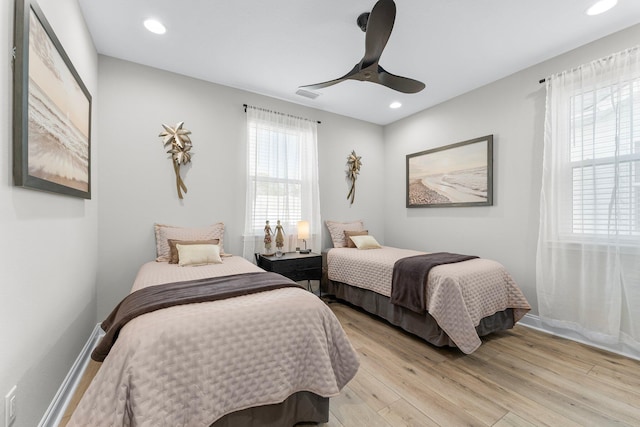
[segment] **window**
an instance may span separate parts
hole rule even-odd
[[[595,235],[640,236],[640,78],[583,92],[571,98],[570,157],[572,176],[572,221],[571,230],[574,235]]]
[[[280,220],[285,229],[292,230],[302,218],[302,211],[301,188],[302,184],[300,139],[296,133],[288,132],[284,129],[260,126],[258,122],[253,121],[250,126],[248,170],[249,186],[253,187],[254,194],[253,201],[253,216],[251,226],[252,231],[256,234],[262,233],[266,220]]]
[[[640,48],[631,48],[551,76],[547,80],[543,165],[540,204],[540,223],[536,262],[536,289],[540,319],[546,325],[575,332],[590,340],[613,348],[640,351],[640,311],[632,309],[640,299]]]
[[[297,222],[303,220],[308,221],[310,226],[310,238],[306,239],[309,247],[315,252],[320,252],[320,215],[317,152],[317,123],[309,120],[247,106],[247,186],[244,240],[244,256],[248,259],[254,259],[254,252],[263,252],[265,222],[269,221],[273,233],[279,219],[285,234],[284,251],[292,251],[302,243],[297,240]],[[274,240],[272,250],[276,250]]]

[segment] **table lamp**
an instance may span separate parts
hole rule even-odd
[[[304,241],[304,245],[305,249],[301,249],[298,251],[302,254],[308,254],[312,251],[306,247],[306,241],[309,237],[309,222],[307,221],[298,221],[297,225],[297,229],[298,239],[300,239]]]

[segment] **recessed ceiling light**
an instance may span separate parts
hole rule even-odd
[[[144,25],[149,31],[154,33],[157,34],[163,34],[167,31],[164,25],[158,21],[153,19],[148,19],[144,21]]]
[[[591,16],[598,15],[607,11],[616,6],[618,0],[600,0],[594,4],[588,9],[587,8],[586,14]]]
[[[397,101],[393,102],[389,105],[390,108],[395,109],[399,108],[403,105],[399,102]]]

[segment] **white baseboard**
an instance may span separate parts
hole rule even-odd
[[[623,344],[615,346],[609,346],[591,341],[576,332],[566,329],[557,328],[543,323],[539,316],[530,314],[527,314],[517,323],[522,325],[539,331],[571,340],[596,348],[614,353],[637,360],[640,360],[640,352]]]
[[[57,427],[60,422],[89,362],[91,353],[97,344],[98,340],[104,335],[104,331],[101,329],[100,324],[97,324],[91,334],[61,385],[40,422],[37,427]]]

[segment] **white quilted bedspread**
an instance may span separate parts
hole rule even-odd
[[[480,346],[481,341],[475,329],[481,319],[509,308],[514,308],[514,322],[520,320],[530,309],[528,302],[506,269],[498,262],[486,259],[474,259],[458,263],[435,266],[430,272],[427,280],[426,309],[461,351],[469,355]],[[364,250],[349,248],[332,248],[327,255],[328,277],[331,280],[370,290],[389,297],[391,293],[392,274],[394,263],[400,258],[425,254],[421,252],[384,246],[382,249]]]
[[[325,397],[336,396],[344,385],[354,377],[359,365],[356,354],[337,319],[328,307],[314,295],[300,288],[286,288],[217,301],[171,307],[140,316],[126,325],[78,406],[67,426],[208,426],[223,415],[254,406],[279,403],[295,392],[310,391]],[[240,257],[224,258],[223,264],[198,267],[184,267],[154,262],[143,265],[132,289],[163,283],[262,270]]]

